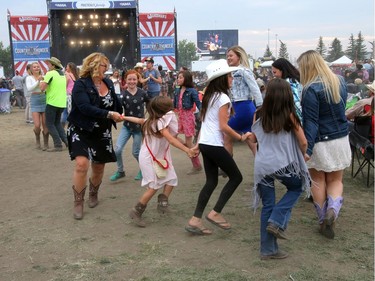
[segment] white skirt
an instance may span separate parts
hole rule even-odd
[[[351,164],[351,152],[349,140],[348,136],[346,136],[341,138],[328,141],[319,142],[314,144],[313,152],[310,160],[306,162],[308,169],[312,168],[318,171],[330,172],[342,170],[350,166]]]

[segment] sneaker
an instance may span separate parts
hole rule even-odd
[[[283,239],[287,240],[288,239],[283,229],[279,228],[279,227],[272,223],[268,223],[267,227],[266,228],[267,232],[275,236],[276,238]]]
[[[287,253],[283,251],[279,250],[277,253],[270,255],[261,255],[261,260],[278,259],[283,259],[287,257],[288,257],[288,253]]]
[[[140,169],[138,173],[135,177],[134,180],[141,180],[142,178],[142,173]]]
[[[125,172],[120,172],[116,171],[110,178],[110,181],[116,181],[121,178],[125,177]]]

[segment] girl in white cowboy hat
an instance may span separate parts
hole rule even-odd
[[[214,208],[206,216],[207,220],[218,227],[227,230],[232,227],[220,213],[236,189],[242,181],[242,175],[233,158],[230,154],[224,147],[224,142],[223,135],[226,134],[239,141],[245,141],[251,133],[240,134],[233,130],[228,124],[228,119],[233,113],[229,95],[232,79],[231,72],[237,70],[239,67],[229,67],[226,60],[218,60],[207,67],[206,72],[208,79],[208,84],[202,101],[201,114],[202,123],[198,143],[193,149],[202,153],[206,178],[206,182],[199,195],[197,204],[193,215],[185,228],[188,232],[199,235],[208,235],[213,232],[204,226],[202,220],[202,215],[210,197],[217,186],[218,182],[218,168],[220,168],[228,175],[229,179],[225,185]]]

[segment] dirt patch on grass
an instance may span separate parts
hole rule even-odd
[[[208,224],[214,231],[213,235],[205,237],[193,237],[183,230],[194,209],[198,194],[204,182],[204,173],[191,176],[185,175],[192,165],[184,154],[174,150],[172,155],[179,179],[179,185],[174,191],[170,199],[172,213],[162,216],[156,212],[156,196],[150,203],[144,215],[148,227],[142,229],[133,225],[127,214],[143,191],[139,182],[132,180],[138,171],[137,163],[131,156],[131,141],[124,152],[126,177],[112,184],[108,179],[116,169],[115,163],[106,165],[104,180],[99,194],[100,204],[92,210],[85,205],[83,221],[75,221],[72,216],[73,198],[71,187],[73,164],[69,159],[68,152],[47,153],[34,149],[34,138],[31,125],[24,123],[23,111],[15,109],[10,115],[0,115],[0,183],[0,280],[144,280],[185,280],[236,280],[374,280],[374,198],[373,187],[366,188],[364,178],[351,179],[349,168],[344,175],[345,202],[337,226],[337,237],[332,241],[319,236],[316,218],[312,203],[301,199],[293,211],[288,231],[289,241],[280,241],[280,247],[289,252],[290,258],[277,261],[260,261],[259,256],[259,209],[255,216],[249,207],[251,198],[253,159],[247,147],[241,143],[235,146],[235,158],[244,177],[243,182],[222,212],[234,228],[230,231],[224,231]],[[226,180],[220,177],[219,185],[210,202],[207,211],[211,208]],[[278,195],[282,194],[285,189],[278,187]],[[114,139],[119,134],[115,130]]]

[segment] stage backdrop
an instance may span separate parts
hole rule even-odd
[[[176,67],[176,44],[177,40],[176,35],[176,18],[175,13],[140,13],[139,16],[140,36],[141,52],[142,62],[148,57],[153,57],[156,65],[162,65],[164,70],[168,69],[173,71]]]
[[[49,30],[48,29],[48,16],[10,16],[10,25],[11,44],[14,62],[14,69],[19,71],[23,75],[26,70],[27,64],[34,62],[39,62],[40,66],[45,74],[48,69],[44,59],[50,58]]]

